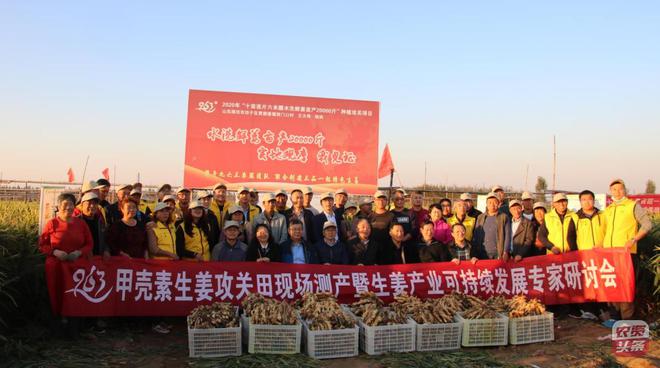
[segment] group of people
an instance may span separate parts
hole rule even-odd
[[[310,205],[315,194],[311,187],[260,194],[255,190],[243,187],[236,189],[236,203],[228,202],[228,188],[222,182],[211,189],[197,192],[193,200],[191,190],[185,187],[174,191],[167,183],[158,188],[156,201],[152,203],[142,200],[142,184],[120,185],[115,188],[117,202],[108,203],[110,184],[106,179],[84,183],[79,199],[72,194],[62,194],[58,199],[57,215],[47,223],[39,240],[40,250],[52,259],[70,261],[82,256],[145,258],[168,260],[274,262],[317,264],[381,265],[426,262],[477,262],[488,258],[516,262],[529,256],[561,253],[598,247],[624,247],[632,254],[634,267],[637,268],[636,245],[651,229],[652,223],[648,215],[638,203],[627,198],[624,180],[614,179],[609,186],[613,202],[603,210],[595,208],[595,193],[585,189],[579,195],[581,209],[576,212],[570,211],[565,193],[554,194],[550,208],[525,191],[519,199],[507,199],[502,187],[496,186],[487,194],[485,213],[477,211],[470,193],[463,193],[458,200],[443,199],[424,209],[424,192],[414,191],[409,195],[402,189],[394,189],[391,202],[386,192],[378,191],[370,198],[357,203],[349,201],[349,195],[344,189],[320,194],[321,209]],[[621,303],[618,307],[622,318],[631,318],[633,311],[631,303]],[[410,206],[405,206],[409,196]]]

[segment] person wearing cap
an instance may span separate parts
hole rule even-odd
[[[534,246],[530,251],[530,256],[537,256],[546,254],[546,249],[545,247],[538,237],[538,231],[544,221],[545,215],[547,212],[546,207],[544,202],[535,202],[533,206],[534,213],[534,217],[532,221],[533,228],[534,234]]]
[[[239,187],[237,190],[237,200],[236,205],[240,207],[244,213],[246,223],[253,223],[253,220],[262,212],[259,208],[254,206],[250,204],[250,193],[248,188],[244,187]]]
[[[382,244],[382,247],[379,253],[379,260],[378,264],[383,265],[419,263],[419,255],[417,245],[414,241],[405,239],[405,232],[403,224],[398,223],[395,221],[390,225],[388,241]]]
[[[73,215],[77,217],[81,217],[82,205],[82,198],[87,194],[93,194],[97,196],[97,200],[100,204],[100,195],[101,189],[105,187],[101,185],[94,181],[86,181],[83,185],[81,189],[80,203],[77,204]],[[104,224],[106,220],[106,213],[105,208],[98,206],[97,207],[94,212],[98,212],[103,218]]]
[[[173,219],[171,215],[172,210],[165,202],[158,202],[154,208],[153,217],[153,221],[146,224],[149,249],[149,254],[152,259],[169,260],[179,260],[176,249],[176,227]]]
[[[394,221],[394,214],[387,209],[388,203],[388,195],[383,191],[377,190],[374,195],[373,210],[368,218],[372,229],[371,233],[373,238],[378,244],[383,245],[390,241],[389,230],[391,225]]]
[[[246,255],[246,261],[251,262],[281,262],[281,253],[282,255],[280,244],[273,238],[270,227],[265,223],[256,223],[254,231],[254,235],[248,247]],[[270,211],[274,212],[275,206],[275,199],[271,192],[264,195],[268,197]]]
[[[509,208],[511,215],[511,217],[506,225],[511,235],[509,243],[505,244],[505,249],[502,258],[505,262],[512,258],[517,262],[531,255],[531,250],[535,239],[533,225],[528,219],[523,216],[523,206],[521,201],[517,200],[513,200],[509,202]]]
[[[97,194],[93,192],[87,192],[82,197],[81,202],[74,213],[74,216],[81,218],[87,225],[92,236],[93,242],[92,255],[102,256],[107,247],[105,240],[105,235],[106,227],[105,220],[101,213],[101,208],[99,205],[99,200]]]
[[[344,207],[343,218],[341,222],[341,226],[339,229],[339,233],[340,239],[344,239],[346,243],[357,236],[355,229],[355,226],[357,218],[355,216],[357,212],[357,204],[349,200]]]
[[[99,193],[98,191],[99,202],[99,206],[104,209],[111,204],[107,201],[107,199],[111,185],[110,183],[107,179],[103,178],[96,180]]]
[[[568,210],[568,201],[565,193],[556,193],[553,197],[553,209],[544,216],[544,222],[539,229],[538,234],[538,238],[547,250],[547,254],[558,254],[567,252],[577,250],[575,223],[576,217],[574,212]]]
[[[110,255],[131,258],[148,259],[148,241],[145,223],[139,221],[135,218],[138,211],[138,202],[133,198],[127,195],[120,203],[120,211],[122,218],[110,225],[106,233],[106,241],[108,245]],[[105,258],[109,257],[106,253]]]
[[[362,198],[364,199],[360,200],[359,209],[355,216],[358,220],[363,218],[368,219],[372,211],[373,199],[370,197],[366,198]]]
[[[446,221],[448,221],[450,217],[451,218],[453,214],[452,211],[452,201],[448,198],[442,198],[439,203],[442,214],[442,218]]]
[[[474,204],[473,199],[471,194],[466,192],[460,195],[460,199],[464,201],[466,205],[467,215],[473,218],[477,219],[478,217],[482,212],[475,207],[474,208]]]
[[[263,205],[263,212],[254,217],[252,224],[253,229],[251,233],[256,235],[257,225],[266,224],[269,228],[272,236],[271,237],[274,243],[279,244],[283,243],[288,238],[286,220],[284,214],[276,212],[276,199],[272,193],[265,193],[262,195]]]
[[[336,190],[334,194],[334,208],[335,216],[339,217],[343,217],[343,215],[345,210],[345,206],[348,200],[348,195],[347,191],[343,188],[339,188],[341,189]]]
[[[314,237],[314,214],[310,211],[304,208],[304,196],[302,189],[296,188],[291,191],[291,199],[292,207],[286,210],[284,214],[288,228],[292,219],[296,219],[301,222],[303,229],[302,238],[307,241],[311,241]]]
[[[605,225],[604,213],[594,206],[595,202],[595,194],[589,190],[584,190],[579,195],[579,199],[581,208],[576,213],[576,242],[578,250],[586,250],[604,246],[603,245]]]
[[[288,230],[289,238],[281,244],[281,260],[283,263],[296,264],[313,264],[318,262],[313,258],[315,254],[311,248],[311,246],[303,237],[304,232],[303,223],[297,218],[290,218],[288,226]],[[295,193],[295,191],[291,193],[293,198]]]
[[[421,225],[420,229],[421,239],[417,244],[420,260],[421,263],[440,262],[445,262],[450,261],[449,252],[448,254],[447,246],[439,242],[433,238],[435,225],[429,218]]]
[[[320,264],[328,265],[333,264],[338,264],[345,265],[349,264],[349,255],[345,244],[338,239],[337,223],[330,221],[326,221],[322,227],[323,238],[315,243],[312,249],[313,258]]]
[[[233,221],[238,223],[239,231],[238,240],[248,245],[251,239],[251,228],[250,224],[245,222],[243,210],[239,206],[233,205],[235,206],[230,207],[226,214],[226,221]],[[222,232],[220,237],[220,241],[224,241],[224,232]]]
[[[170,206],[171,212],[171,216],[174,220],[175,218],[174,213],[176,209],[176,197],[175,197],[172,195],[166,195],[165,197],[164,195],[162,202],[168,205],[169,208]]]
[[[182,221],[188,212],[191,200],[192,194],[191,190],[184,187],[182,187],[177,190],[176,195],[177,203],[175,213],[175,217],[178,222]]]
[[[197,199],[202,205],[206,214],[208,220],[209,226],[209,244],[214,245],[220,241],[221,233],[220,227],[219,220],[215,213],[209,208],[212,200],[213,196],[212,192],[208,191],[201,191],[198,195]]]
[[[334,196],[332,192],[328,192],[320,194],[320,201],[322,210],[319,214],[314,217],[313,225],[314,233],[314,239],[312,239],[313,243],[315,244],[322,240],[324,236],[323,231],[324,224],[328,221],[335,223],[336,227],[341,227],[342,218],[335,215],[334,208]],[[337,240],[340,237],[337,235]],[[337,232],[334,233],[337,234],[339,233]]]
[[[496,194],[497,197],[499,201],[499,212],[502,213],[507,214],[505,215],[510,216],[509,208],[508,204],[508,200],[506,199],[506,195],[502,187],[498,185],[492,187],[491,192]]]
[[[215,215],[218,220],[218,224],[220,228],[224,228],[224,222],[227,215],[227,209],[229,209],[224,206],[230,207],[227,203],[226,199],[227,189],[226,185],[222,183],[217,183],[212,189],[212,200],[211,200],[208,208]]]
[[[524,217],[530,221],[533,221],[534,216],[533,203],[533,198],[530,192],[524,191],[521,196],[523,211],[523,217]]]
[[[188,260],[207,261],[211,259],[211,249],[215,244],[209,244],[210,230],[207,216],[203,206],[200,201],[191,201],[182,221],[178,226],[176,232],[177,254],[180,258]]]
[[[285,190],[283,189],[282,189],[277,192],[275,197],[276,201],[276,211],[282,214],[284,214],[287,209],[286,205],[288,200],[288,196]]]
[[[484,259],[488,256],[483,253],[483,248],[475,247],[465,238],[465,226],[460,223],[456,223],[451,227],[452,239],[448,245],[447,250],[452,263],[458,265],[463,261],[469,261],[473,264],[477,263],[479,259]]]
[[[500,195],[490,192],[486,198],[486,212],[482,213],[476,220],[472,244],[474,253],[477,257],[482,256],[488,259],[500,259],[505,249],[505,244],[510,243],[510,229],[506,225],[509,217],[504,213],[500,211]]]
[[[214,247],[211,258],[215,261],[242,262],[246,260],[247,251],[248,245],[238,239],[240,232],[240,225],[237,221],[227,220],[223,228],[224,238],[218,245]]]
[[[312,187],[308,186],[309,187],[306,187],[303,194],[304,194],[304,207],[312,212],[314,216],[318,215],[319,214],[319,210],[312,206],[311,203],[312,200],[314,195]]]
[[[448,244],[451,240],[451,226],[443,219],[442,215],[442,211],[439,203],[435,203],[430,206],[429,211],[429,219],[434,225],[433,238],[442,244]]]
[[[424,193],[421,191],[413,191],[411,194],[411,205],[410,214],[413,221],[413,225],[416,229],[420,229],[425,222],[429,219],[429,211],[423,207],[423,203]]]
[[[259,205],[259,194],[257,189],[255,188],[251,188],[249,192],[249,196],[250,200],[249,199],[250,204],[257,208],[258,208],[260,214],[262,212],[262,208]]]
[[[371,226],[367,218],[360,218],[356,220],[355,229],[357,236],[348,241],[346,245],[349,256],[349,263],[355,265],[377,265],[380,248],[380,244],[371,236]]]
[[[151,215],[153,207],[154,209],[158,203],[163,201],[164,197],[170,195],[171,195],[171,189],[172,189],[170,184],[162,184],[157,188],[155,201],[151,202],[151,203],[145,211],[146,216],[147,215]]]
[[[146,202],[141,199],[142,194],[141,189],[133,188],[129,195],[134,199],[135,199],[138,204],[138,211],[136,215],[136,219],[141,222],[145,223],[149,220],[146,212],[151,212],[150,208],[148,207]]]
[[[418,236],[417,229],[414,225],[412,217],[409,210],[405,206],[405,191],[402,189],[397,189],[393,195],[393,206],[390,211],[394,217],[394,222],[398,223],[402,225],[405,233],[403,241],[407,242],[414,239],[417,239]]]
[[[605,224],[605,233],[603,243],[604,248],[623,248],[631,254],[634,273],[637,275],[639,266],[639,257],[637,253],[637,243],[647,235],[651,230],[653,225],[648,214],[637,201],[627,198],[627,190],[623,179],[615,179],[610,182],[609,186],[612,202],[605,210],[604,216]],[[634,314],[634,303],[613,303],[615,309],[619,312],[620,316],[613,315],[625,319],[631,319]]]
[[[476,219],[467,215],[467,206],[464,200],[458,200],[454,202],[453,210],[454,214],[446,222],[451,226],[456,223],[462,223],[466,230],[465,237],[468,241],[472,241],[473,235]]]
[[[117,221],[119,221],[123,218],[123,214],[121,213],[120,204],[124,199],[129,197],[133,186],[126,184],[123,185],[120,185],[115,188],[116,198],[117,196],[117,201],[113,203],[106,207],[106,215],[105,219],[108,226],[112,224]]]

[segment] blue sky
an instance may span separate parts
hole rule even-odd
[[[63,180],[70,165],[80,177],[86,155],[91,155],[88,171],[96,177],[104,167],[117,166],[118,181],[134,181],[138,171],[146,184],[182,181],[188,89],[200,89],[372,100],[381,101],[380,142],[389,144],[403,185],[422,184],[426,160],[429,183],[524,186],[525,167],[529,165],[529,190],[538,175],[552,179],[552,134],[558,135],[558,187],[571,190],[589,188],[602,193],[612,177],[624,177],[635,192],[643,190],[645,180],[659,178],[660,98],[660,2],[560,2],[359,2],[114,2],[105,4],[7,1],[0,3],[0,125],[0,170],[5,178]]]

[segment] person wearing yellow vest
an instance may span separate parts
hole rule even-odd
[[[177,202],[176,209],[174,214],[177,222],[182,221],[188,211],[191,199],[191,190],[184,187],[180,187],[176,193]]]
[[[177,260],[179,259],[176,248],[176,228],[173,220],[171,216],[171,209],[165,202],[160,202],[154,207],[153,220],[147,224],[147,232],[149,247],[149,254],[152,259],[170,259]]]
[[[467,215],[467,206],[464,200],[460,200],[455,201],[453,207],[454,211],[454,215],[449,218],[447,222],[451,226],[457,223],[461,223],[465,228],[465,240],[472,241],[475,224],[476,219]]]
[[[189,260],[205,261],[209,261],[211,256],[211,247],[208,242],[209,236],[209,229],[207,217],[202,204],[198,201],[192,201],[189,206],[190,207],[185,214],[183,221],[177,228],[176,233],[177,253],[179,257]]]
[[[203,191],[198,193],[197,200],[204,206],[205,212],[207,216],[210,231],[209,236],[209,243],[213,245],[219,243],[221,230],[218,219],[214,212],[209,208],[213,196],[212,192],[208,191]]]
[[[245,216],[245,223],[249,222],[252,223],[255,218],[260,214],[259,208],[254,206],[250,204],[250,193],[248,188],[244,187],[238,187],[237,192],[238,199],[236,205],[240,207],[243,211]]]
[[[584,190],[579,195],[581,208],[576,214],[577,218],[576,223],[576,241],[578,250],[586,250],[603,246],[605,224],[604,215],[598,208],[594,207],[595,196],[593,192],[589,190]]]
[[[607,207],[604,214],[605,220],[605,231],[603,243],[604,248],[619,247],[623,248],[631,253],[633,268],[636,276],[639,262],[639,258],[637,254],[637,243],[646,236],[653,226],[648,214],[637,202],[626,197],[627,191],[623,179],[613,179],[609,186],[612,199],[612,203]],[[633,303],[612,303],[615,309],[619,312],[622,319],[629,319],[633,317],[635,308]]]
[[[538,234],[538,238],[546,249],[547,254],[558,254],[572,251],[577,249],[576,240],[576,234],[575,225],[576,217],[574,212],[568,210],[568,201],[565,193],[556,193],[553,197],[553,209],[545,215],[543,223],[539,229]]]
[[[249,201],[251,205],[256,207],[257,208],[258,208],[260,214],[262,210],[261,206],[259,206],[259,193],[257,189],[255,188],[251,188],[250,191],[249,196],[250,200]]]
[[[218,220],[218,224],[220,229],[224,228],[224,223],[226,219],[227,211],[227,207],[231,206],[226,202],[227,188],[225,184],[221,183],[217,183],[212,189],[213,196],[209,205],[208,209],[216,216]]]

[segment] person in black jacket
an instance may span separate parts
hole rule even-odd
[[[430,220],[426,220],[420,227],[420,231],[422,238],[418,245],[420,261],[424,263],[435,262],[444,262],[451,261],[447,247],[433,238],[435,224]]]
[[[313,264],[317,262],[314,256],[315,255],[308,243],[303,238],[303,226],[302,222],[294,218],[289,222],[288,230],[289,238],[284,242],[280,246],[282,252],[281,259],[282,263],[305,264]]]
[[[389,231],[390,237],[389,241],[385,244],[383,246],[380,253],[380,260],[379,264],[385,265],[392,264],[402,264],[419,263],[419,255],[417,245],[412,241],[404,241],[405,233],[403,225],[395,222],[390,225],[390,229]]]
[[[506,262],[509,258],[513,258],[516,263],[526,257],[530,256],[535,238],[534,237],[534,232],[532,223],[526,218],[523,215],[523,210],[522,203],[516,199],[509,202],[509,209],[511,216],[506,226],[510,226],[511,240],[510,244],[505,244],[505,250],[502,259]]]
[[[267,224],[257,224],[254,231],[254,236],[247,250],[246,261],[267,262],[280,262],[281,258],[281,248],[273,239],[270,229]]]
[[[377,259],[380,246],[371,236],[371,226],[368,219],[363,218],[358,220],[356,225],[357,235],[356,237],[348,241],[347,246],[348,254],[349,252],[350,263],[354,265],[373,265],[377,263]]]
[[[342,264],[344,265],[349,264],[349,255],[345,244],[337,239],[337,227],[335,223],[328,221],[326,221],[323,227],[323,233],[324,237],[316,243],[314,245],[314,256],[319,264]]]
[[[326,221],[334,222],[338,229],[341,227],[341,223],[343,219],[341,216],[336,216],[333,210],[334,206],[334,201],[333,194],[329,192],[321,194],[320,198],[320,202],[322,207],[322,211],[318,215],[314,216],[313,224],[314,232],[314,239],[311,240],[314,245],[323,239],[323,228]],[[339,238],[337,235],[337,241]]]
[[[213,197],[213,193],[209,191],[205,191],[199,194],[198,199],[202,204],[206,213],[209,227],[209,237],[208,242],[212,247],[219,243],[221,235],[219,220],[217,216],[209,207],[211,203]]]
[[[466,229],[462,223],[457,223],[452,226],[452,236],[453,240],[448,244],[448,250],[452,262],[459,265],[461,261],[469,261],[473,264],[477,263],[478,259],[486,259],[487,255],[478,248],[474,248],[466,238],[465,239]]]
[[[311,244],[315,236],[314,227],[314,214],[309,210],[304,208],[304,196],[302,190],[298,188],[292,190],[290,197],[292,205],[292,207],[286,210],[284,213],[286,219],[287,227],[288,227],[293,219],[300,221],[304,231],[302,235],[303,239],[308,243]]]

